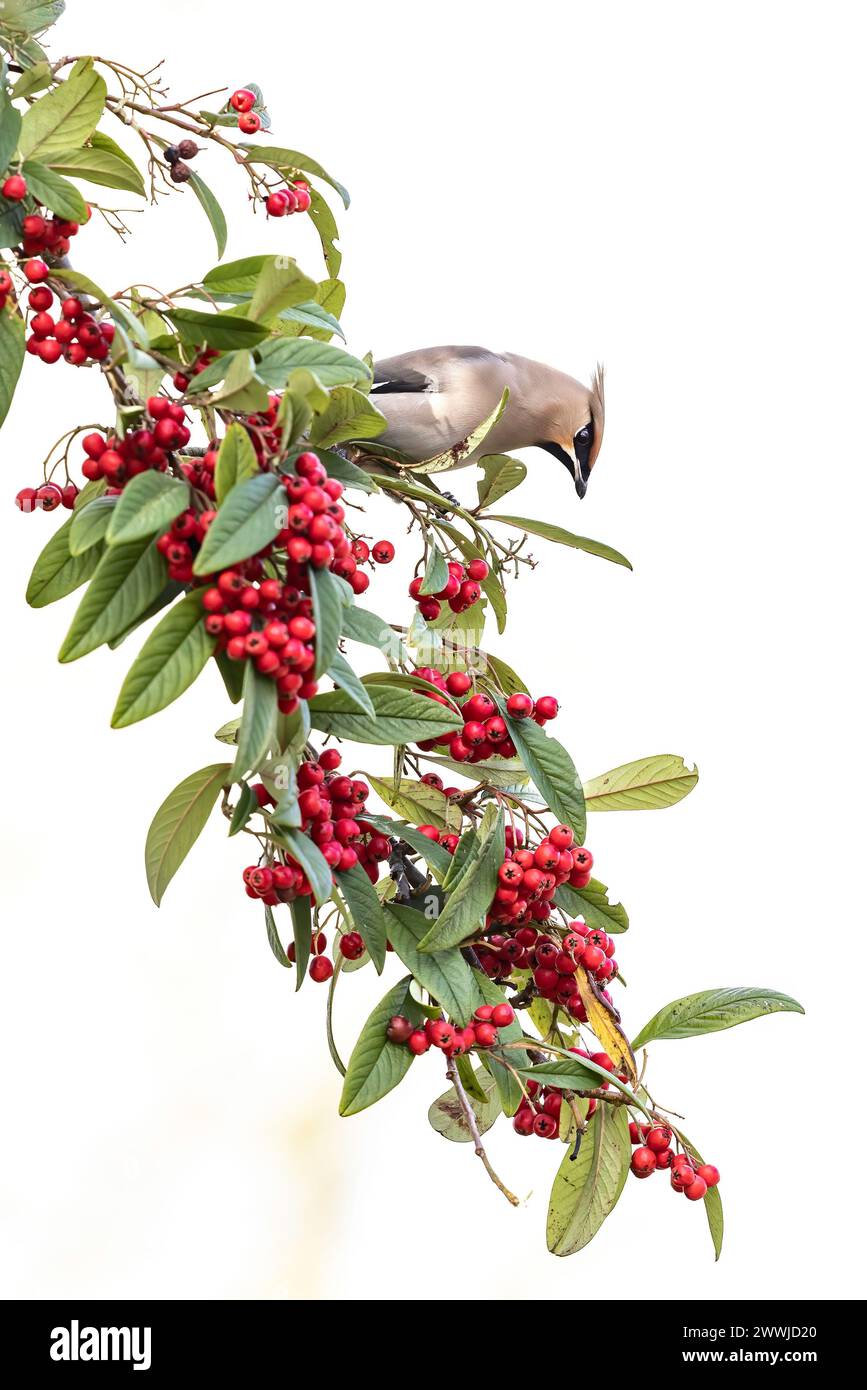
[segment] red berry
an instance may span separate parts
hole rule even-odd
[[[670,1168],[673,1160],[673,1154],[671,1148],[667,1148],[663,1150],[656,1152],[656,1165],[658,1169],[663,1170]]]
[[[708,1189],[714,1187],[720,1182],[720,1173],[717,1167],[712,1164],[701,1164],[697,1170],[697,1174],[705,1183]]]
[[[26,261],[23,268],[26,279],[32,284],[38,284],[46,280],[50,274],[49,269],[45,262],[39,258],[33,258]]]
[[[551,696],[543,696],[538,699],[535,704],[535,714],[540,718],[548,720],[555,718],[559,711],[559,705],[557,699]]]
[[[708,1189],[707,1184],[702,1177],[696,1174],[692,1182],[684,1188],[684,1195],[691,1201],[697,1201],[704,1198]]]
[[[440,836],[440,832],[436,826],[430,824],[418,825],[418,832],[435,842],[439,842]]]
[[[339,949],[342,955],[348,960],[353,961],[358,959],[363,955],[365,948],[364,942],[362,936],[357,932],[350,932],[342,936],[339,941]]]
[[[408,1019],[400,1015],[391,1017],[387,1026],[386,1035],[389,1041],[398,1044],[405,1044],[415,1031],[413,1026]]]
[[[534,1132],[534,1113],[529,1105],[521,1105],[513,1118],[513,1128],[519,1135],[528,1136]]]
[[[289,202],[282,192],[273,192],[267,197],[265,201],[267,213],[273,217],[281,217],[286,216],[289,211]]]
[[[395,547],[389,540],[380,540],[374,544],[371,549],[371,553],[375,561],[380,564],[388,564],[394,559],[395,553]]]
[[[61,307],[61,312],[64,318],[70,321],[75,321],[81,318],[83,311],[83,307],[81,301],[76,297],[69,297],[63,300]]]
[[[634,1149],[630,1166],[634,1175],[639,1178],[646,1178],[656,1171],[656,1154],[645,1144]]]
[[[486,1048],[494,1046],[498,1039],[497,1029],[494,1024],[486,1022],[481,1022],[474,1025],[476,1039],[476,1043],[479,1047]]]
[[[446,687],[449,693],[456,697],[460,697],[468,693],[471,687],[471,678],[464,672],[453,672],[446,677]]]
[[[240,114],[238,120],[238,126],[241,131],[246,134],[252,134],[257,132],[261,126],[261,119],[257,113],[251,110]]]
[[[331,960],[323,955],[318,955],[310,962],[309,973],[311,978],[318,983],[324,983],[332,976],[334,968]]]
[[[534,705],[530,696],[522,692],[516,692],[507,699],[506,707],[508,714],[513,718],[520,719],[528,717],[533,713]]]
[[[62,504],[62,490],[53,483],[48,483],[39,488],[36,493],[36,506],[47,512],[53,511]]]
[[[535,1115],[532,1127],[534,1133],[540,1137],[547,1139],[554,1139],[560,1130],[557,1122],[554,1117],[545,1111],[541,1111]]]
[[[75,502],[79,494],[79,490],[76,484],[70,482],[62,490],[62,503],[65,509],[71,510],[74,508]]]
[[[37,509],[37,490],[31,487],[27,487],[19,491],[16,496],[16,504],[21,511],[29,513]]]
[[[456,1031],[454,1027],[444,1020],[434,1020],[427,1031],[431,1043],[441,1049],[448,1047],[452,1044],[456,1036]]]
[[[38,312],[44,311],[50,308],[53,303],[54,296],[51,290],[46,286],[40,286],[30,291],[28,298],[28,302],[31,308]]]
[[[423,1030],[419,1029],[411,1033],[407,1041],[407,1045],[410,1051],[416,1055],[421,1055],[429,1049],[430,1043],[426,1034]]]
[[[488,564],[483,559],[473,559],[467,566],[467,572],[469,579],[478,582],[484,581],[488,576],[490,572]]]
[[[511,1005],[507,1003],[500,1003],[494,1007],[493,1012],[491,1017],[491,1021],[496,1028],[506,1027],[513,1023],[515,1019],[515,1014]]]
[[[646,1145],[656,1152],[661,1152],[668,1148],[671,1142],[672,1134],[669,1127],[661,1125],[654,1125],[648,1131],[645,1139]]]
[[[254,93],[248,89],[241,88],[233,92],[230,98],[230,104],[235,111],[239,113],[245,113],[251,111],[255,104],[256,98]]]
[[[588,945],[584,951],[581,962],[585,969],[592,972],[602,965],[605,958],[604,952],[598,947],[594,945]]]
[[[28,190],[26,180],[19,174],[13,174],[6,179],[2,186],[2,196],[10,201],[19,202],[25,198]]]

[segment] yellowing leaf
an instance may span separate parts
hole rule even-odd
[[[636,1083],[638,1075],[635,1059],[629,1041],[621,1028],[614,1010],[602,996],[582,966],[578,967],[577,978],[580,995],[586,1011],[589,1025],[602,1046],[614,1062],[617,1070],[625,1072],[629,1080]]]

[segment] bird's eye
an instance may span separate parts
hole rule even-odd
[[[584,443],[588,442],[590,439],[590,432],[589,427],[584,426],[576,435],[576,439]]]

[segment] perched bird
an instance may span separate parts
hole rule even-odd
[[[442,346],[405,353],[375,363],[372,395],[388,422],[388,430],[377,439],[419,463],[457,446],[494,411],[506,387],[510,395],[503,415],[478,448],[454,464],[462,468],[484,456],[537,445],[557,457],[569,470],[579,497],[584,498],[589,477],[601,446],[604,424],[603,370],[598,368],[589,387],[553,368],[515,354],[493,352],[477,346]]]

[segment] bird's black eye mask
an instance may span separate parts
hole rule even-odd
[[[575,462],[562,446],[550,441],[540,441],[539,446],[560,460],[568,469],[575,483],[576,490],[582,499],[585,495],[590,474],[589,458],[593,447],[595,433],[594,424],[592,420],[575,434],[573,444],[575,455]]]

